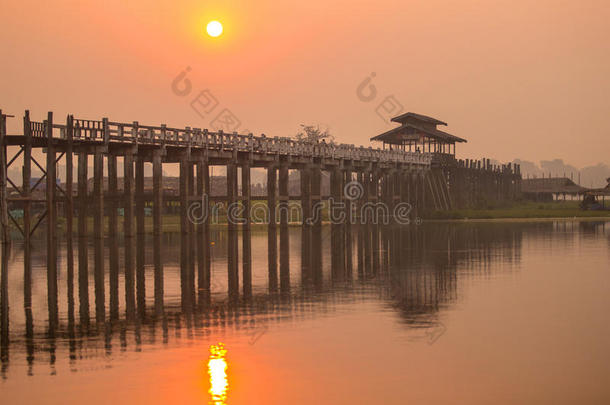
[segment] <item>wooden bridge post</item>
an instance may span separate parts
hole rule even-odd
[[[96,319],[98,323],[105,321],[105,296],[104,273],[104,204],[103,199],[104,195],[103,190],[103,155],[101,147],[95,147],[94,158],[94,185],[93,189],[94,229],[94,278],[96,310]]]
[[[23,232],[24,230],[24,307],[31,312],[32,300],[31,292],[32,274],[31,249],[31,174],[32,144],[30,122],[29,111],[25,111],[23,127],[24,133],[24,147],[23,170],[22,168],[23,176],[22,191],[24,199]]]
[[[133,320],[135,316],[135,278],[134,255],[134,234],[133,230],[135,194],[134,189],[134,160],[133,151],[129,150],[124,156],[123,199],[124,203],[123,206],[124,212],[123,220],[124,242],[124,253],[125,267],[124,271],[125,285],[125,295],[126,315],[128,320]]]
[[[197,192],[202,204],[202,220],[198,223],[197,230],[198,243],[197,244],[198,274],[198,280],[199,302],[200,308],[208,304],[210,296],[210,263],[211,265],[210,250],[209,217],[209,201],[210,189],[209,168],[206,156],[201,156],[197,164]]]
[[[357,172],[357,179],[359,186],[359,190],[362,190],[362,194],[358,200],[356,206],[357,211],[355,217],[357,220],[357,266],[358,278],[361,279],[364,277],[365,265],[365,257],[364,253],[365,247],[365,232],[366,230],[363,222],[364,220],[363,215],[362,217],[363,206],[365,202],[366,190],[364,186],[364,172]]]
[[[188,281],[191,306],[195,309],[197,300],[195,282],[196,243],[195,226],[194,219],[190,217],[187,218],[188,230]],[[188,157],[187,188],[188,198],[187,209],[189,213],[192,205],[196,199],[196,189],[194,173],[195,165],[191,158],[191,153],[189,152]],[[190,128],[187,127],[189,136],[192,140],[192,134]]]
[[[187,154],[183,154],[180,158],[180,174],[179,181],[180,203],[180,232],[181,236],[180,259],[181,300],[183,313],[190,314],[192,309],[190,285],[189,264],[189,252],[190,248],[189,233],[188,206],[189,202],[188,187],[189,180],[188,171],[190,166]]]
[[[345,251],[343,247],[344,238],[343,225],[336,217],[342,202],[342,174],[340,168],[333,168],[330,173],[331,197],[330,213],[331,227],[331,272],[333,280],[341,282],[344,278],[344,265]]]
[[[289,173],[288,162],[282,162],[279,171],[279,203],[280,237],[280,290],[283,294],[289,292],[290,288],[290,275],[289,254],[290,254],[288,221],[289,223]]]
[[[50,327],[53,328],[57,325],[58,319],[57,292],[57,238],[56,233],[57,229],[56,198],[56,157],[55,146],[53,142],[53,113],[49,111],[46,123],[47,149],[47,160],[46,168],[47,172],[46,185],[47,225],[47,282],[48,304],[49,319]],[[1,169],[5,170],[6,165],[4,164]]]
[[[242,203],[244,216],[243,219],[244,221],[242,229],[242,252],[243,290],[243,295],[245,299],[250,299],[252,296],[252,264],[251,241],[251,181],[250,164],[248,162],[243,164],[241,168],[242,180]]]
[[[311,204],[312,202],[311,216],[313,220],[311,236],[312,245],[311,252],[311,269],[314,286],[318,289],[322,287],[323,280],[322,257],[322,205],[321,172],[321,168],[319,164],[314,164],[311,168]]]
[[[164,305],[163,301],[164,293],[164,276],[162,256],[162,234],[163,187],[162,156],[162,150],[156,149],[153,153],[153,246],[154,274],[154,291],[155,313],[158,316],[162,316],[164,311]]]
[[[2,236],[1,236],[3,245],[11,242],[10,239],[8,205],[7,196],[8,198],[7,185],[8,180],[7,175],[7,154],[6,137],[7,133],[6,126],[6,120],[7,116],[2,113],[0,109],[0,224]],[[51,112],[48,116],[52,118]],[[49,145],[51,142],[49,139]]]
[[[65,205],[66,227],[67,271],[67,290],[69,314],[69,319],[74,319],[74,266],[73,235],[74,200],[73,191],[73,137],[74,133],[73,122],[73,116],[68,115],[66,122],[66,132],[67,146],[65,151],[66,167],[66,201]],[[29,195],[30,172],[28,175],[27,186],[23,187],[24,191],[27,187]],[[27,157],[24,153],[24,164],[26,159],[31,159],[31,154]],[[28,223],[27,232],[30,232]],[[28,211],[28,221],[30,215]],[[29,234],[28,236],[28,245],[29,243]]]
[[[88,227],[87,225],[89,208],[87,179],[88,175],[88,155],[86,147],[81,147],[78,154],[78,181],[77,185],[78,199],[78,257],[79,267],[78,271],[79,285],[79,309],[81,324],[86,327],[88,326],[89,316],[89,278],[88,261],[89,257],[88,250]]]
[[[311,222],[311,170],[307,167],[300,170],[301,194],[301,210],[302,216],[301,239],[301,276],[302,284],[307,285],[311,282]]]
[[[269,218],[268,227],[268,261],[269,283],[269,289],[271,293],[276,292],[278,287],[277,251],[277,236],[276,213],[276,194],[277,172],[276,166],[272,164],[267,167],[267,202]]]
[[[344,197],[344,200],[346,204],[345,211],[346,215],[346,219],[344,227],[345,262],[345,268],[347,276],[351,279],[353,268],[353,247],[352,226],[354,205],[354,201],[345,194],[345,185],[352,183],[352,172],[350,167],[347,167],[343,174],[344,178],[343,185],[341,192]]]
[[[372,220],[371,215],[374,215],[374,210],[371,214],[371,210],[363,210],[362,211],[363,216],[362,223],[363,236],[364,266],[364,271],[366,276],[370,276],[372,273]],[[364,204],[370,204],[372,199],[371,194],[372,183],[371,176],[372,174],[370,170],[366,170],[363,174],[363,192],[364,190],[363,200]]]
[[[237,193],[237,167],[235,159],[227,165],[227,197],[228,245],[228,291],[230,299],[234,301],[238,299],[239,294],[238,237],[236,220],[235,215],[238,202]]]
[[[118,237],[118,220],[117,216],[118,204],[117,156],[113,153],[109,153],[107,158],[108,176],[108,198],[109,196],[108,217],[109,255],[109,278],[110,290],[109,294],[110,306],[110,319],[115,320],[119,318],[119,300],[118,296],[119,284],[119,260]]]
[[[380,223],[381,218],[375,218],[372,227],[372,244],[373,272],[375,275],[379,274],[380,260],[379,221]],[[376,207],[379,201],[379,189],[380,173],[378,169],[377,169],[372,172],[371,193],[371,198]],[[376,213],[372,215],[377,215]],[[377,212],[377,209],[374,210]]]
[[[145,316],[146,306],[146,292],[145,269],[145,211],[144,188],[144,156],[138,154],[136,158],[135,169],[135,194],[136,238],[136,299],[138,315],[142,318]],[[135,127],[137,135],[137,123],[134,124]]]

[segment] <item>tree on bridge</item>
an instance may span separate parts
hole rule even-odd
[[[301,130],[295,135],[295,139],[299,141],[314,143],[320,142],[322,141],[330,143],[334,143],[334,136],[330,133],[328,128],[324,129],[320,129],[320,125],[310,125],[300,124]]]

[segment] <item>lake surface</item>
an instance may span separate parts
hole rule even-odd
[[[371,404],[450,404],[609,404],[610,397],[610,222],[561,222],[429,223],[394,231],[400,248],[391,254],[381,248],[380,268],[376,273],[353,271],[344,279],[336,280],[331,273],[330,228],[323,228],[322,278],[313,284],[302,278],[300,228],[290,228],[290,286],[279,294],[268,292],[267,234],[252,232],[253,299],[235,306],[227,303],[227,233],[212,232],[212,292],[210,305],[185,312],[181,291],[179,235],[164,234],[164,316],[154,316],[153,261],[152,243],[146,245],[146,308],[131,319],[125,316],[124,281],[121,274],[118,293],[120,316],[110,321],[108,295],[103,319],[95,319],[93,273],[89,276],[90,314],[80,314],[77,286],[75,302],[68,302],[64,247],[60,248],[59,327],[50,335],[48,328],[44,242],[38,244],[33,258],[32,313],[23,309],[23,247],[14,244],[8,258],[8,294],[9,298],[8,341],[3,344],[0,389],[1,404],[166,404]],[[112,293],[106,273],[106,294]],[[354,241],[354,267],[357,261]]]

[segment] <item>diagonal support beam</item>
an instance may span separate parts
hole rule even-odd
[[[30,232],[30,236],[33,235],[38,226],[40,225],[46,216],[47,215],[47,211],[45,210],[39,217],[36,223],[32,228]]]
[[[20,149],[7,164],[7,170],[15,160],[23,153],[24,149],[24,147],[22,146],[20,146]]]

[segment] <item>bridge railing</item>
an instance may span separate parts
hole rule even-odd
[[[183,147],[205,148],[222,151],[234,151],[322,158],[329,158],[378,162],[389,162],[430,165],[433,156],[427,153],[396,151],[345,144],[301,141],[286,137],[255,136],[251,134],[226,133],[222,131],[212,132],[206,129],[192,128],[175,128],[164,125],[156,126],[142,125],[137,122],[127,123],[114,122],[104,119],[100,121],[79,119],[72,119],[72,126],[73,139],[82,141],[115,142]],[[42,123],[31,122],[32,136],[45,136],[46,122]],[[66,139],[66,124],[54,124],[53,129],[59,129],[59,137]]]

